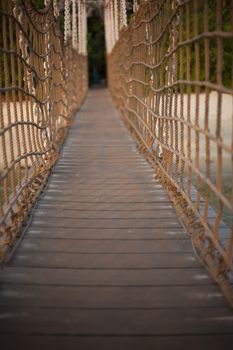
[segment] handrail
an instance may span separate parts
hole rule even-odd
[[[79,54],[77,49],[72,48],[71,38],[64,44],[60,33],[58,21],[54,14],[53,1],[50,2],[44,10],[36,10],[30,1],[17,0],[13,1],[0,0],[0,19],[1,23],[0,46],[1,55],[0,60],[0,260],[2,260],[8,247],[12,245],[30,209],[45,183],[58,155],[74,113],[81,105],[87,93],[87,57],[83,54]]]
[[[233,96],[232,65],[233,49],[232,6],[230,2],[215,1],[181,0],[141,0],[128,25],[120,31],[119,36],[108,56],[108,75],[109,87],[114,101],[124,121],[136,138],[155,169],[157,175],[173,201],[190,234],[196,251],[224,292],[233,307],[233,293],[231,281],[233,271],[233,185],[232,181],[233,157]],[[215,218],[211,214],[211,208],[215,209]]]

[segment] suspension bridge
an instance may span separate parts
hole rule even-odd
[[[97,1],[46,1],[44,7],[37,9],[38,1],[7,1],[1,0],[0,72],[0,255],[2,266],[0,273],[0,337],[4,349],[130,349],[231,349],[233,337],[233,311],[232,269],[233,237],[232,227],[233,109],[232,70],[233,38],[233,2],[224,0],[206,1],[187,0]],[[87,19],[97,7],[104,20],[108,78],[108,87],[88,88],[87,41]]]

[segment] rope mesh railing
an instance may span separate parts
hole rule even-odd
[[[108,77],[110,90],[114,101],[124,120],[155,167],[157,175],[171,197],[191,236],[195,249],[223,290],[229,301],[233,306],[232,272],[233,233],[232,229],[233,213],[232,171],[233,167],[233,77],[232,65],[233,49],[233,0],[200,1],[196,0],[148,0],[137,2],[136,10],[129,23],[128,28],[124,26],[120,32],[119,39],[112,48],[111,41],[108,37]],[[115,5],[109,0],[106,4],[105,22],[109,22],[108,8]]]
[[[0,42],[0,156],[0,261],[4,256],[6,250],[12,243],[20,229],[43,186],[58,155],[60,147],[64,139],[73,114],[80,106],[87,92],[87,63],[86,56],[73,49],[71,44],[72,40],[68,38],[65,47],[62,41],[57,16],[51,0],[43,10],[36,10],[30,1],[10,1],[0,0],[0,25],[1,29]]]

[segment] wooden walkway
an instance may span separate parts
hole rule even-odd
[[[0,273],[0,343],[2,349],[20,349],[109,350],[216,349],[232,349],[233,339],[233,314],[220,291],[195,257],[189,237],[185,232],[167,196],[155,178],[153,170],[137,150],[134,142],[112,107],[107,91],[102,89],[91,91],[85,105],[77,116],[59,160],[53,172],[50,184],[44,197],[39,201],[30,227],[12,260]]]

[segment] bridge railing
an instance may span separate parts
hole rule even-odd
[[[70,38],[64,46],[63,44],[55,11],[52,0],[46,8],[37,11],[29,1],[10,1],[0,0],[0,25],[1,29],[0,40],[0,156],[0,261],[3,257],[6,248],[10,246],[42,188],[58,155],[60,147],[63,141],[75,110],[79,108],[87,92],[87,58],[71,47]]]
[[[233,46],[233,30],[232,26],[233,10],[231,1],[164,0],[141,1],[128,26],[121,29],[118,40],[108,56],[108,77],[111,94],[124,120],[155,167],[156,174],[171,197],[191,236],[196,250],[224,291],[229,301],[233,306],[233,294],[231,286],[232,271],[233,233],[232,229],[233,213],[232,171],[233,167],[233,80],[232,68]]]

